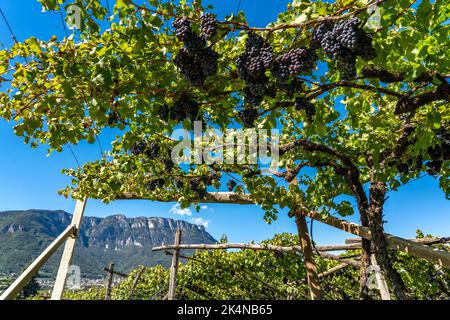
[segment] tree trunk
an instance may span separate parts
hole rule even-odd
[[[383,208],[386,191],[386,187],[384,183],[378,182],[372,182],[370,188],[370,205],[368,213],[369,227],[372,239],[371,244],[371,248],[377,263],[390,281],[395,295],[400,300],[404,300],[408,299],[405,285],[398,272],[393,267],[388,255],[388,244],[384,235],[383,220]]]
[[[303,256],[306,270],[307,274],[307,280],[310,293],[311,300],[321,300],[322,296],[320,286],[320,281],[318,276],[317,267],[314,260],[312,246],[312,240],[310,237],[307,226],[306,221],[305,215],[302,215],[295,211],[295,219],[299,236],[300,244],[303,250]]]

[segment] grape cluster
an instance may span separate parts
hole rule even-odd
[[[212,185],[214,181],[216,181],[220,180],[220,175],[215,172],[214,173],[202,176],[201,181],[206,185]]]
[[[158,115],[162,120],[166,122],[170,120],[178,121],[182,121],[186,119],[193,121],[198,120],[200,109],[200,105],[194,100],[187,96],[181,96],[176,102],[171,105],[164,105],[159,107],[158,111]]]
[[[207,40],[208,40],[217,34],[217,22],[214,16],[210,13],[205,13],[200,17],[201,21],[201,29],[202,37]]]
[[[303,73],[307,73],[315,67],[315,63],[317,59],[317,56],[314,50],[305,48],[298,48],[290,50],[286,53],[282,54],[275,59],[275,62],[272,70],[272,74],[278,79],[282,81],[286,81],[290,76],[295,76]]]
[[[426,165],[428,168],[427,172],[431,175],[437,175],[440,171],[444,162],[450,160],[450,131],[444,127],[441,127],[436,133],[436,137],[440,144],[428,148],[427,152],[431,160],[426,163]]]
[[[314,49],[318,49],[322,47],[321,43],[326,34],[332,31],[333,29],[333,23],[329,22],[326,21],[318,25],[315,29],[313,33],[313,36],[311,44],[311,48]]]
[[[154,142],[150,142],[150,143],[145,139],[142,140],[133,144],[130,150],[133,155],[138,156],[144,154],[148,159],[153,160],[159,157],[160,153],[160,147],[158,143]]]
[[[200,199],[204,199],[207,195],[207,189],[203,182],[201,178],[198,178],[190,180],[189,184],[191,189],[199,198]]]
[[[258,110],[253,107],[249,106],[245,106],[243,110],[238,113],[239,117],[242,121],[245,127],[248,128],[253,128],[254,126],[255,121],[259,118],[259,114]]]
[[[371,36],[362,30],[360,26],[360,21],[356,16],[354,18],[334,24],[327,22],[323,23],[314,30],[312,45],[314,47],[321,47],[328,56],[337,61],[342,70],[344,79],[354,78],[356,75],[356,59],[358,55],[365,60],[372,60],[375,56],[375,50],[372,44],[372,40]]]
[[[175,30],[175,34],[178,39],[183,42],[184,46],[187,50],[191,52],[202,51],[206,46],[206,41],[201,37],[193,30],[192,31],[191,22],[187,18],[183,17],[178,17],[173,21],[172,26]]]
[[[184,47],[179,50],[177,55],[174,60],[175,65],[177,66],[180,72],[191,85],[197,87],[202,86],[208,77],[213,76],[217,72],[218,64],[218,56],[216,52],[210,48],[204,48],[200,51],[191,52],[188,48]]]
[[[424,164],[427,167],[426,172],[433,176],[439,175],[445,160],[446,161],[450,160],[450,131],[444,127],[443,127],[436,132],[436,138],[440,143],[434,146],[430,146],[427,150],[427,160],[425,161],[420,155],[413,158],[409,158],[396,165],[397,169],[402,175],[406,175],[413,172],[421,171]],[[417,142],[417,139],[413,139],[408,143],[411,145]]]
[[[175,166],[171,158],[171,150],[166,150],[168,149],[163,150],[158,142],[149,142],[145,139],[144,139],[132,145],[130,149],[131,153],[136,156],[145,155],[147,159],[152,160],[159,160],[163,164],[166,171],[171,171]]]
[[[155,179],[146,183],[145,186],[146,190],[151,192],[157,190],[155,189],[159,189],[163,187],[165,183],[164,179]]]
[[[428,167],[427,172],[428,173],[433,176],[438,175],[442,167],[443,163],[443,161],[441,160],[434,160],[426,162],[426,166]]]
[[[159,157],[160,153],[160,147],[158,143],[156,142],[152,142],[148,144],[148,145],[144,152],[145,156],[151,160],[153,160]]]
[[[131,146],[130,150],[133,155],[138,156],[144,153],[147,148],[147,142],[145,139],[136,143]]]
[[[304,111],[306,114],[307,118],[309,122],[312,122],[315,115],[315,108],[313,104],[309,102],[306,98],[302,97],[299,97],[295,99],[294,106],[297,111]]]
[[[208,47],[204,36],[200,36],[193,30],[192,30],[190,21],[186,18],[182,17],[183,18],[176,18],[172,24],[175,29],[175,33],[178,39],[183,42],[184,46],[178,52],[174,60],[174,63],[182,74],[191,85],[197,87],[202,86],[207,78],[214,75],[217,71],[218,65],[218,55],[212,48]],[[211,33],[211,25],[207,31]]]
[[[410,173],[417,172],[422,170],[423,160],[423,159],[420,155],[413,158],[409,158],[405,161],[399,162],[396,166],[397,170],[403,175],[406,175]]]
[[[175,178],[174,180],[176,188],[181,189],[184,187],[184,183],[183,179],[179,178]]]
[[[232,192],[237,185],[237,183],[233,180],[229,180],[227,183],[227,187],[230,193],[231,192]]]
[[[107,117],[108,117],[107,122],[109,126],[111,126],[115,125],[119,123],[121,118],[120,119],[120,115],[116,112],[114,111],[110,113],[109,113]]]
[[[249,32],[245,47],[245,52],[237,58],[236,63],[239,77],[247,84],[244,93],[246,102],[253,105],[258,105],[269,90],[268,83],[268,78],[265,74],[266,70],[268,70],[272,67],[274,60],[274,55],[271,46],[260,36],[252,32]]]

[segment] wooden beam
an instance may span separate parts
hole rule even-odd
[[[388,248],[401,251],[416,257],[422,258],[434,263],[438,265],[446,268],[450,268],[450,252],[442,251],[436,251],[431,247],[412,242],[402,238],[392,235],[385,233],[385,236],[388,242]]]
[[[308,230],[305,216],[298,213],[295,214],[295,219],[298,231],[300,243],[303,251],[303,257],[307,274],[307,281],[310,293],[311,300],[321,300],[322,298],[320,287],[320,283],[317,270],[317,267],[315,263],[314,258],[310,236]]]
[[[440,251],[435,251],[433,248],[385,233],[384,233],[390,249],[398,250],[419,258],[422,258],[439,265],[450,269],[450,252]],[[304,211],[305,216],[309,217],[316,220],[361,237],[368,240],[371,240],[370,230],[366,227],[330,216],[324,219],[322,217],[319,213],[311,211]]]
[[[169,287],[168,296],[168,300],[175,300],[176,296],[176,282],[178,270],[179,260],[179,249],[175,249],[175,251],[172,258],[172,263],[170,271]],[[174,246],[175,245],[176,246],[180,245],[181,241],[181,237],[182,233],[181,229],[177,229],[175,236]]]
[[[202,199],[198,199],[197,202],[202,203],[213,203],[236,204],[245,204],[247,205],[252,204],[256,204],[251,200],[251,196],[248,194],[239,194],[232,192],[211,192],[207,193],[206,197]],[[145,198],[135,195],[131,193],[126,193],[122,196],[116,197],[115,200],[146,200],[162,202],[177,202],[179,197],[175,197],[170,199],[164,199],[155,197],[150,199],[149,198]]]
[[[450,268],[450,253],[441,251],[435,251],[431,248],[428,248],[416,243],[397,237],[385,233],[389,246],[388,248],[402,251],[414,256],[428,260],[434,263],[447,268]],[[370,241],[371,237],[369,229],[354,223],[346,221],[330,216],[326,219],[322,219],[321,214],[313,211],[302,210],[306,216],[310,217],[316,220],[348,232],[361,237]],[[255,204],[252,200],[250,194],[240,194],[228,192],[218,192],[214,193],[208,193],[205,199],[199,199],[198,202],[207,203],[251,204]],[[116,200],[131,200],[135,199],[168,202],[174,202],[178,200],[174,197],[173,199],[160,199],[156,198],[150,199],[146,199],[128,193],[116,198]]]
[[[430,245],[448,242],[450,241],[450,237],[445,237],[441,238],[422,238],[404,239],[412,242],[424,245]],[[361,244],[361,238],[347,238],[349,239],[345,239],[345,243],[348,244]]]
[[[74,226],[76,231],[74,232],[73,236],[67,239],[62,257],[53,289],[51,297],[51,300],[61,300],[63,296],[68,270],[71,264],[75,247],[76,242],[81,226],[81,224],[85,209],[87,200],[79,200],[77,201],[71,224]]]
[[[350,258],[341,257],[336,255],[331,254],[322,252],[321,254],[320,252],[320,256],[324,258],[338,261],[353,266],[357,268],[360,268],[361,264],[360,262]]]
[[[350,265],[346,263],[342,263],[338,265],[334,267],[333,267],[326,271],[319,274],[319,279],[321,279],[325,277],[335,273],[339,271],[348,267]]]
[[[24,272],[20,275],[0,297],[0,300],[11,300],[15,298],[38,272],[45,263],[57,250],[64,242],[69,237],[73,235],[76,229],[74,225],[70,225],[44,250]]]
[[[121,276],[122,277],[127,277],[130,275],[122,273],[114,270],[112,270],[107,267],[106,267],[103,269],[105,272],[112,273],[115,275]]]
[[[287,253],[291,253],[302,252],[302,246],[291,246],[287,247],[283,246],[267,245],[245,244],[237,243],[222,243],[220,244],[191,244],[169,245],[165,245],[161,246],[153,247],[152,251],[175,250],[175,249],[182,250],[212,250],[235,249],[245,249],[259,251],[271,251]],[[319,251],[331,251],[352,250],[361,248],[361,245],[355,244],[349,245],[318,245],[314,247]]]

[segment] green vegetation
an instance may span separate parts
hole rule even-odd
[[[245,250],[237,252],[227,252],[223,250],[197,252],[187,263],[181,265],[178,273],[177,299],[308,299],[309,295],[305,279],[306,273],[301,255],[287,254],[279,254],[274,252]],[[390,256],[400,274],[407,285],[410,296],[415,299],[450,299],[450,270],[445,270],[439,275],[432,263],[400,253],[391,252]],[[325,299],[358,299],[359,293],[359,270],[349,265],[347,268],[323,278],[321,282]],[[131,299],[161,299],[167,294],[169,271],[159,266],[146,269]],[[112,299],[126,300],[140,268],[136,268],[126,280],[113,288]],[[92,288],[86,291],[68,293],[66,297],[70,299],[104,299],[105,288]],[[298,241],[296,236],[289,234],[281,234],[263,243],[284,246],[296,245]],[[335,261],[317,257],[316,261],[320,272],[324,272],[340,263]],[[371,299],[379,299],[379,292],[375,289],[371,289],[370,293]],[[355,250],[341,255],[348,256],[359,252]],[[446,250],[450,249],[447,245]]]

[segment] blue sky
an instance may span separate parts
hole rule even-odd
[[[47,151],[44,146],[34,150],[24,144],[22,139],[13,134],[12,125],[0,119],[0,139],[2,153],[0,157],[0,211],[7,210],[36,208],[41,209],[61,209],[71,212],[74,208],[73,202],[58,195],[57,190],[65,186],[70,180],[59,172],[64,168],[75,167],[76,163],[69,150],[46,157]],[[225,205],[208,205],[197,214],[193,209],[190,216],[174,207],[173,203],[158,203],[147,201],[119,201],[106,205],[98,201],[90,200],[85,214],[95,216],[105,216],[113,214],[124,214],[129,217],[144,216],[160,216],[186,220],[190,222],[208,222],[207,230],[217,238],[226,233],[231,242],[241,242],[258,241],[272,237],[275,233],[296,232],[294,221],[286,217],[286,211],[280,212],[279,219],[269,226],[263,220],[263,211],[255,206]],[[386,207],[385,216],[387,232],[406,237],[413,237],[417,228],[435,235],[448,236],[450,229],[450,206],[443,193],[438,186],[438,181],[427,177],[402,187],[398,192],[390,192]],[[59,14],[54,13],[42,13],[40,4],[35,0],[1,0],[0,7],[5,13],[18,39],[23,40],[33,35],[41,39],[48,39],[54,34],[61,38],[65,35]],[[277,13],[286,8],[287,0],[241,0],[241,6],[252,25],[263,26],[277,17]],[[314,226],[314,240],[321,244],[342,242],[351,235],[316,222]],[[82,143],[72,148],[77,157],[82,163],[100,158],[99,146]],[[221,16],[237,10],[238,0],[228,1],[210,0],[204,2],[216,6],[215,12]],[[0,19],[0,42],[5,47],[12,46],[12,40],[4,22]],[[108,150],[112,132],[100,135],[103,148]],[[358,221],[357,214],[351,220]],[[174,212],[186,214],[179,215]]]

